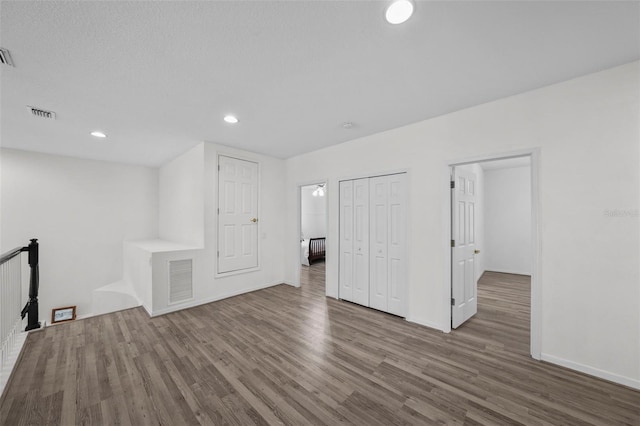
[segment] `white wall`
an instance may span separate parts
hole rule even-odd
[[[447,207],[442,205],[448,191],[448,165],[455,161],[536,148],[540,148],[539,177],[539,248],[542,295],[542,314],[541,345],[544,358],[640,388],[640,280],[638,264],[640,253],[638,216],[612,217],[603,213],[608,209],[637,209],[639,200],[639,128],[640,66],[636,62],[544,88],[295,157],[287,160],[287,281],[293,281],[298,240],[295,214],[297,182],[328,179],[328,212],[326,282],[327,293],[335,297],[338,293],[338,179],[403,169],[409,170],[409,320],[445,330],[448,312],[445,277],[447,273]]]
[[[282,207],[286,201],[282,189],[285,184],[285,165],[283,160],[217,145],[212,143],[204,143],[201,147],[193,150],[162,167],[159,174],[167,178],[160,181],[160,192],[162,201],[160,215],[163,219],[161,223],[160,235],[172,235],[168,230],[179,229],[181,225],[174,222],[182,220],[180,214],[174,214],[170,194],[174,185],[169,177],[174,176],[189,175],[188,179],[197,179],[192,170],[203,164],[202,184],[193,183],[202,190],[192,193],[189,203],[193,206],[203,205],[204,229],[204,250],[164,251],[153,255],[153,316],[190,306],[197,305],[284,282],[283,247],[285,241],[283,237],[285,216]],[[259,269],[255,271],[222,275],[217,274],[217,229],[218,155],[225,155],[259,163],[259,212],[258,231]],[[194,301],[168,306],[167,261],[186,258],[194,258]]]
[[[485,170],[485,242],[484,246],[485,260],[485,269],[492,271],[527,275],[531,275],[531,187],[530,166]]]
[[[326,196],[321,197],[312,195],[318,185],[311,186],[306,186],[301,188],[301,232],[305,239],[326,237]]]
[[[15,247],[26,245],[30,238],[38,238],[40,245],[40,319],[50,322],[51,308],[77,305],[77,314],[81,316],[92,314],[92,290],[123,278],[123,240],[147,238],[157,235],[158,187],[158,170],[152,168],[78,159],[2,148],[0,152],[2,201],[0,251],[4,252]]]
[[[204,143],[201,143],[159,169],[159,235],[161,239],[200,247],[204,247]]]

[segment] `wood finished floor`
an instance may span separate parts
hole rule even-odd
[[[480,308],[476,317],[449,335],[370,309],[324,297],[324,264],[317,264],[303,270],[301,289],[281,285],[152,319],[139,308],[54,326],[29,334],[23,354],[0,402],[0,425],[147,424],[180,425],[324,424],[393,425],[407,424],[528,425],[640,425],[640,392],[534,360],[528,357],[529,277],[491,273],[485,274],[479,285]]]

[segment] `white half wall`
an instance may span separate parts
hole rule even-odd
[[[165,240],[204,248],[204,143],[201,143],[160,168],[159,173],[159,238]]]
[[[13,248],[26,245],[30,238],[38,238],[40,245],[40,287],[39,291],[40,319],[49,322],[52,308],[76,305],[78,317],[92,314],[93,290],[123,278],[123,240],[149,238],[157,235],[158,189],[158,169],[73,158],[2,148],[0,152],[2,201],[0,251],[4,252]]]
[[[531,170],[529,166],[519,167],[485,170],[485,242],[484,247],[485,270],[526,275],[531,275]]]
[[[305,186],[301,188],[301,232],[305,239],[314,238],[321,238],[326,237],[326,196],[313,196],[313,191],[317,188],[316,184],[311,186]]]
[[[397,170],[409,170],[409,272],[409,320],[444,330],[447,326],[446,244],[449,232],[445,225],[447,208],[442,205],[448,190],[448,165],[465,159],[495,157],[516,151],[538,149],[541,156],[537,170],[539,174],[538,249],[542,303],[541,347],[544,354],[626,378],[640,387],[640,279],[638,264],[640,256],[640,219],[638,215],[640,176],[638,164],[640,142],[640,67],[638,61],[626,65],[338,145],[287,160],[287,230],[286,279],[293,281],[299,247],[296,222],[297,183],[328,179],[327,294],[334,297],[338,294],[338,180],[346,177],[364,176]],[[628,215],[616,215],[615,211],[636,212]]]
[[[199,218],[188,225],[177,223],[182,220],[183,214],[176,214],[179,210],[173,206],[172,196],[174,188],[188,182],[197,188],[190,192],[188,203],[192,208],[203,207],[204,228],[203,249],[163,250],[152,255],[153,307],[150,314],[157,315],[213,301],[277,284],[284,283],[283,247],[285,241],[283,237],[285,216],[283,212],[285,197],[282,189],[285,184],[285,165],[283,160],[209,143],[203,143],[171,162],[161,167],[160,174],[164,178],[160,180],[161,206],[160,210],[161,224],[160,235],[172,237],[174,230],[185,229],[187,233],[197,229]],[[258,235],[259,269],[225,274],[217,274],[217,260],[218,154],[256,162],[259,166]],[[193,259],[193,301],[168,305],[168,261],[179,259]],[[202,166],[203,173],[193,172]]]

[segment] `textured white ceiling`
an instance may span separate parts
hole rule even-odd
[[[415,15],[405,25],[389,25],[383,18],[386,2],[369,1],[141,2],[5,1],[1,2],[0,46],[11,50],[16,68],[1,67],[1,146],[81,157],[159,166],[199,142],[209,141],[284,158],[486,102],[640,59],[640,6],[639,2],[417,2]],[[53,110],[59,115],[55,122],[30,117],[26,104]],[[234,126],[222,122],[223,115],[232,111],[242,120]],[[92,138],[88,133],[98,128],[110,135],[105,141]],[[356,123],[352,129],[341,128],[346,121]]]

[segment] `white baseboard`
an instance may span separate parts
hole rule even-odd
[[[548,354],[542,353],[541,356],[541,360],[564,367],[583,373],[632,388],[640,390],[640,380],[633,379],[593,367],[581,364]]]
[[[0,394],[1,396],[11,376],[11,374],[16,364],[27,337],[28,333],[23,331],[16,334],[13,346],[9,350],[7,357],[6,362],[3,366],[0,372]]]
[[[89,313],[87,314],[77,315],[76,318],[76,320],[85,319],[91,317],[95,316],[94,315],[93,313]],[[52,324],[55,325],[57,324]],[[51,325],[50,323],[49,325]]]
[[[140,304],[150,317],[152,316],[152,312],[150,307],[149,307],[143,303],[144,304]]]
[[[79,315],[76,316],[75,320],[81,320],[93,317],[99,315],[103,315],[111,313],[118,312],[119,310],[115,311],[114,311],[97,314],[97,315],[93,313],[87,313]],[[62,324],[68,324],[67,320],[62,322],[56,323],[52,323],[44,321],[41,321],[41,327],[44,328],[51,326],[56,326]],[[126,308],[122,310],[131,309],[135,307],[133,307],[131,308]]]
[[[440,331],[444,332],[444,331],[440,325],[430,322],[410,317],[405,317],[406,321],[413,323],[430,328]]]
[[[289,285],[293,287],[297,287],[296,288],[300,287],[300,285],[297,285],[293,282],[287,280],[286,279],[283,283],[287,285]]]
[[[485,271],[482,273],[487,272],[492,272],[510,274],[519,275],[532,276],[531,272],[516,271],[497,268],[485,268]]]
[[[259,290],[284,283],[281,281],[274,282],[265,284],[246,289],[204,299],[193,300],[193,301],[187,303],[156,310],[153,311],[149,316],[154,317],[185,309],[217,301],[231,297]]]

